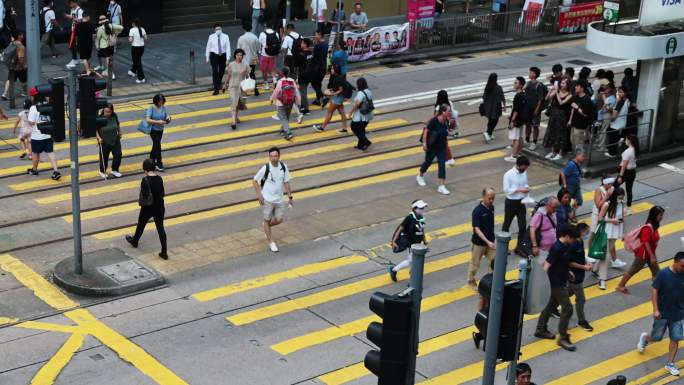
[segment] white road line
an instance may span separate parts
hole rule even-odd
[[[659,167],[669,170],[669,171],[683,175],[684,175],[684,169],[671,165],[667,163],[662,163],[658,165],[660,166]]]

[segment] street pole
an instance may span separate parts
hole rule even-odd
[[[41,66],[39,18],[40,13],[39,6],[39,0],[25,0],[26,43],[26,61],[28,68],[28,81],[27,87],[29,89],[40,84],[41,70]]]
[[[515,355],[513,359],[509,364],[507,378],[507,385],[514,385],[516,381],[516,374],[518,354],[520,350],[521,344],[523,323],[524,319],[526,298],[528,289],[528,279],[531,268],[530,262],[526,257],[519,262],[519,278],[522,284],[522,293],[521,310],[518,321],[518,328],[517,330]]]
[[[76,76],[78,72],[74,69],[70,69],[68,77],[68,98],[69,120],[70,163],[71,176],[73,231],[74,251],[75,273],[79,275],[83,273],[81,227],[80,206],[79,173],[78,162],[78,144],[76,95],[77,89],[77,81]]]
[[[286,3],[286,19],[288,25],[291,21],[291,0],[287,0]]]
[[[407,373],[407,379],[406,384],[413,385],[415,381],[416,355],[418,354],[419,338],[419,324],[421,308],[424,268],[425,256],[428,249],[426,245],[422,244],[413,244],[411,247],[412,258],[410,276],[410,287],[412,299],[413,332],[412,341],[414,348],[409,357],[409,361]]]
[[[107,86],[106,93],[108,97],[112,97],[113,87],[113,83],[112,85],[113,77],[113,57],[109,56],[106,63],[107,69]]]
[[[506,268],[508,255],[508,245],[511,238],[510,233],[506,232],[498,232],[496,235],[496,252],[491,292],[486,341],[486,352],[482,385],[494,385],[496,368],[496,364],[502,312]]]

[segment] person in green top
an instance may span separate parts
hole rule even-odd
[[[107,76],[107,63],[109,58],[113,56],[116,43],[116,36],[123,31],[124,27],[110,22],[104,14],[99,17],[99,26],[96,31],[96,43],[99,65],[93,69],[96,71],[102,71],[103,76]],[[114,73],[112,73],[112,79],[115,79]]]
[[[119,178],[123,175],[119,171],[122,156],[121,143],[121,134],[119,121],[112,104],[110,102],[102,111],[101,116],[107,117],[107,124],[103,127],[99,128],[96,134],[98,145],[100,149],[99,153],[100,159],[100,175],[103,179],[107,179],[106,172],[110,154],[113,156],[111,176],[115,178]]]

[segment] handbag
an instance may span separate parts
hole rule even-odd
[[[607,250],[607,246],[608,242],[607,235],[605,231],[605,221],[600,221],[596,230],[588,255],[589,257],[594,259],[601,260],[605,259]]]
[[[255,90],[256,86],[256,81],[249,76],[243,80],[242,82],[241,80],[240,86],[241,90],[246,93],[248,92],[252,92]]]
[[[141,188],[139,198],[139,205],[142,207],[149,207],[153,205],[154,203],[154,198],[152,194],[151,187],[147,176],[146,175],[143,179],[143,180],[147,186],[147,194],[144,194],[144,190],[145,189]]]
[[[147,117],[150,111],[148,107],[146,114],[141,120],[138,126],[138,131],[144,133],[145,135],[149,135],[151,131],[151,126],[147,121]]]
[[[486,109],[483,101],[479,106],[478,109],[480,116],[482,116],[482,117],[486,116]]]

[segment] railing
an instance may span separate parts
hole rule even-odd
[[[653,129],[653,109],[638,111],[627,114],[627,124],[625,128],[617,130],[608,129],[604,136],[601,131],[599,120],[592,128],[592,134],[589,139],[589,148],[587,152],[587,166],[603,162],[612,158],[603,154],[609,151],[619,157],[624,147],[624,138],[628,135],[633,134],[637,135],[639,142],[640,153],[647,153],[652,151],[652,147],[650,143],[651,134]]]
[[[533,39],[557,34],[557,22],[560,8],[555,7],[534,11],[523,11],[492,13],[481,15],[462,15],[451,17],[444,16],[436,21],[431,25],[423,25],[418,22],[411,26],[415,34],[415,49],[419,50],[447,46],[472,45],[478,44]]]

